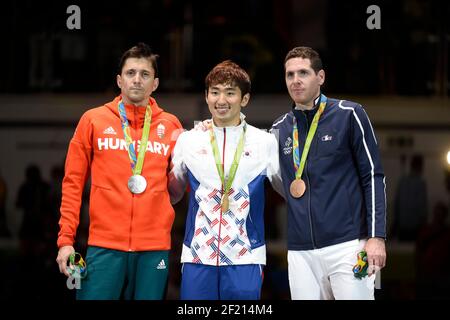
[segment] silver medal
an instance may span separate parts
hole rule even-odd
[[[134,175],[130,177],[128,181],[128,187],[131,192],[135,194],[139,194],[145,191],[147,184],[146,180],[143,176],[139,175]]]

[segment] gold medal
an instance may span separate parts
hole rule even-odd
[[[302,197],[306,190],[306,186],[303,180],[301,179],[296,179],[291,183],[290,188],[290,192],[293,198],[298,198]]]
[[[216,165],[217,171],[219,175],[222,186],[221,187],[223,194],[220,202],[221,206],[221,212],[225,212],[229,210],[229,197],[228,193],[230,192],[237,170],[244,147],[245,141],[246,124],[244,123],[242,133],[239,139],[238,145],[235,152],[234,156],[233,161],[229,170],[229,174],[225,177],[224,169],[214,132],[212,128],[210,128],[210,140]]]
[[[224,212],[228,211],[229,207],[229,199],[228,194],[224,194],[222,198],[221,205],[222,208],[222,212]]]

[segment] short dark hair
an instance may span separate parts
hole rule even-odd
[[[125,63],[128,58],[145,58],[150,61],[155,73],[154,77],[157,78],[158,76],[158,67],[157,62],[159,55],[153,53],[151,48],[146,44],[141,42],[126,51],[122,56],[119,63],[118,73],[121,74],[123,67]]]
[[[286,64],[286,63],[289,59],[296,58],[310,59],[311,63],[311,67],[315,72],[316,74],[321,70],[323,69],[322,61],[319,54],[316,51],[309,47],[295,47],[287,53],[284,63]]]
[[[214,67],[208,74],[205,79],[205,86],[206,92],[212,86],[219,84],[228,84],[239,87],[243,96],[251,91],[251,81],[249,76],[245,70],[244,70],[238,65],[230,60],[225,60]]]

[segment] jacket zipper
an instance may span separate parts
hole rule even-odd
[[[308,198],[308,211],[310,227],[311,237],[312,244],[314,249],[317,249],[315,241],[313,225],[311,209],[311,197],[310,186],[310,182],[308,174],[308,162],[306,159],[305,164],[305,171],[307,184]],[[308,120],[304,112],[301,113],[305,116],[306,122],[306,134],[308,133],[309,129],[309,125]]]
[[[128,251],[133,251],[131,246],[132,236],[132,227],[134,211],[135,194],[133,192],[132,195],[132,202],[131,215],[129,233],[129,247]],[[133,108],[134,114],[133,128],[136,132],[138,129],[137,122],[136,107]],[[138,141],[136,140],[134,140],[136,144],[135,150],[137,150]]]
[[[221,230],[222,210],[222,206],[220,206],[220,213],[219,226],[218,243],[217,256],[216,261],[216,265],[219,266],[220,247],[221,237],[220,238]],[[225,177],[225,168],[224,164],[225,160],[225,155],[226,135],[226,128],[223,128],[224,136],[223,147],[222,164],[222,168],[224,175],[224,179]],[[225,189],[225,185],[222,184],[222,195],[224,195]]]

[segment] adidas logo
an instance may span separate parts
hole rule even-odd
[[[116,135],[117,134],[113,127],[109,126],[111,127],[109,127],[103,131],[103,135],[104,134]]]
[[[162,259],[159,263],[157,267],[157,269],[166,269],[166,265],[164,259]]]

